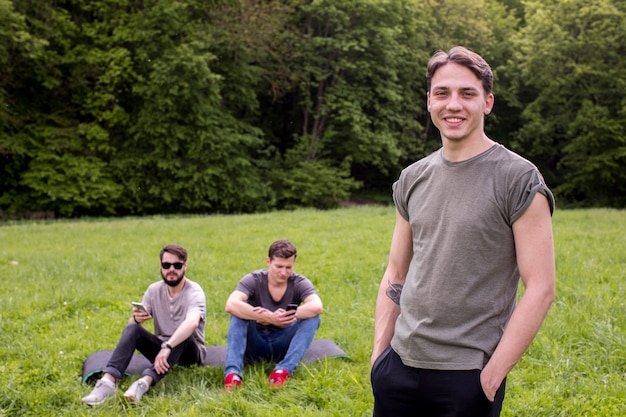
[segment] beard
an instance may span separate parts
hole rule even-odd
[[[170,275],[169,271],[165,274],[162,273],[162,277],[164,282],[169,286],[172,287],[176,287],[183,279],[185,274],[185,270],[181,268],[180,272],[176,271],[172,273],[176,276],[176,279],[172,280],[167,278],[167,275]]]

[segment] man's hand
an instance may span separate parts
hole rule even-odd
[[[153,317],[146,312],[146,311],[133,307],[133,315],[134,321],[140,324],[142,324],[144,321],[149,320]]]
[[[296,320],[296,310],[288,311],[281,309],[277,309],[276,311],[272,312],[262,307],[254,307],[253,311],[261,316],[260,318],[255,321],[263,325],[273,325],[279,327],[287,327],[293,324]]]
[[[281,327],[287,327],[295,323],[297,310],[292,310],[288,311],[281,308],[272,313],[276,321],[275,325]]]
[[[258,315],[255,321],[262,325],[267,325],[271,324],[271,312],[263,307],[257,306],[258,307],[253,307],[252,312],[257,315]]]
[[[162,348],[156,357],[154,363],[155,371],[160,375],[164,374],[168,371],[170,366],[167,360],[171,352],[171,350],[167,348]]]
[[[493,402],[495,398],[496,393],[500,386],[501,385],[489,380],[490,379],[486,372],[482,371],[480,375],[481,386],[485,395],[489,401]]]

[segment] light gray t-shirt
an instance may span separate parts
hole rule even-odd
[[[515,306],[519,280],[512,226],[529,206],[537,192],[545,194],[554,210],[554,198],[536,167],[528,161],[498,144],[467,161],[453,162],[445,160],[441,149],[406,168],[392,188],[397,211],[411,224],[413,243],[413,255],[400,299],[401,312],[396,322],[392,346],[407,366],[428,369],[453,370],[481,369],[493,353]]]
[[[199,313],[201,318],[198,326],[192,335],[191,340],[196,346],[201,355],[202,362],[205,360],[206,354],[204,333],[205,329],[206,315],[206,301],[204,292],[200,285],[188,279],[180,293],[175,297],[172,298],[168,290],[169,286],[162,281],[156,282],[150,285],[144,294],[142,302],[153,318],[155,335],[165,342],[171,336],[185,319],[188,313],[195,311]]]

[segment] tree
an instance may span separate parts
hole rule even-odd
[[[210,10],[216,18],[214,27],[227,29],[215,35],[219,49],[212,52],[222,57],[218,71],[223,78],[226,106],[233,108],[231,97],[236,91],[238,102],[249,103],[256,97],[258,107],[249,106],[236,112],[238,119],[251,120],[262,129],[266,145],[264,167],[280,208],[300,205],[334,207],[365,179],[382,175],[396,177],[403,157],[408,153],[414,158],[421,143],[417,139],[423,130],[417,119],[423,109],[423,81],[415,78],[415,72],[424,65],[428,53],[418,46],[427,39],[419,30],[422,11],[411,3],[400,1],[383,2],[342,0],[338,2],[321,1],[265,2],[242,1],[236,6],[225,1],[220,8]]]
[[[607,0],[571,1],[532,1],[527,3],[526,26],[520,34],[518,64],[520,71],[520,90],[529,89],[534,93],[523,114],[525,125],[519,132],[518,143],[538,164],[557,194],[567,202],[625,207],[626,199],[626,141],[625,96],[626,64],[623,58],[626,44],[626,10],[623,2]]]
[[[150,0],[146,1],[74,0],[54,5],[44,2],[35,6],[29,2],[20,3],[30,32],[46,41],[38,60],[31,59],[22,73],[14,73],[10,84],[17,87],[9,95],[15,99],[15,114],[19,114],[20,127],[6,137],[15,162],[9,167],[15,178],[0,202],[13,211],[48,210],[60,215],[146,213],[166,212],[251,211],[267,209],[273,205],[267,181],[262,179],[254,157],[261,148],[260,131],[231,113],[232,109],[223,105],[223,78],[210,68],[216,60],[211,51],[211,23],[206,14],[207,2]],[[246,107],[238,102],[238,111]]]
[[[138,78],[132,89],[132,127],[118,145],[121,150],[113,164],[117,176],[124,185],[124,197],[133,213],[170,212],[246,212],[267,209],[272,205],[268,186],[251,156],[262,147],[261,132],[245,121],[236,118],[232,108],[224,105],[224,77],[215,71],[217,56],[213,53],[214,47],[210,27],[213,23],[204,12],[204,2],[157,0],[130,24],[133,35],[134,63]],[[246,108],[241,102],[238,109]]]
[[[12,3],[7,0],[0,0],[0,162],[0,209],[10,208],[11,204],[18,196],[20,189],[19,177],[26,164],[24,144],[16,138],[22,128],[18,107],[14,95],[19,86],[18,80],[21,67],[25,65],[24,63],[36,57],[46,42],[31,36],[28,32],[24,16],[14,10]]]
[[[370,178],[373,171],[379,176],[397,177],[405,155],[415,158],[421,143],[418,139],[424,130],[418,119],[423,115],[424,80],[415,77],[422,69],[427,59],[426,36],[420,29],[427,26],[423,10],[405,1],[391,1],[387,2],[342,0],[301,2],[293,17],[297,55],[293,59],[291,68],[299,88],[291,93],[286,103],[293,104],[291,116],[300,132],[295,131],[289,140],[288,166],[302,164],[306,161],[326,161],[326,167],[334,167],[338,178],[343,177],[341,167],[347,167],[356,180]]]
[[[27,47],[16,53],[7,69],[7,89],[10,99],[9,107],[12,117],[9,124],[3,127],[2,147],[11,155],[7,168],[11,179],[0,200],[0,206],[10,212],[44,210],[67,216],[72,214],[111,212],[110,201],[119,195],[120,190],[107,168],[106,137],[91,134],[80,124],[86,120],[83,105],[90,86],[89,79],[79,73],[98,70],[74,49],[74,37],[81,38],[81,28],[74,23],[85,10],[72,8],[73,15],[66,9],[53,7],[49,2],[40,2],[36,5],[20,1],[17,12],[25,16],[23,30],[18,30],[17,35]]]
[[[0,0],[0,212],[46,211],[61,216],[175,213],[247,212],[303,206],[335,207],[358,188],[387,192],[401,169],[441,145],[436,131],[429,132],[424,69],[433,51],[463,44],[484,56],[494,69],[496,109],[485,121],[488,134],[536,163],[562,202],[625,207],[625,82],[626,4],[616,0],[527,0],[208,0],[68,0],[60,1]]]

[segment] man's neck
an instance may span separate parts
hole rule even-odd
[[[184,277],[183,278],[179,284],[174,287],[168,287],[168,289],[170,296],[175,297],[182,291],[184,287],[187,280],[187,279],[188,278]]]
[[[495,142],[487,137],[484,133],[479,138],[473,139],[470,138],[458,141],[442,138],[443,154],[445,159],[451,162],[461,162],[472,158],[484,152],[493,146]]]
[[[268,287],[275,289],[277,289],[282,288],[287,286],[287,281],[283,282],[281,282],[275,279],[268,278]]]

